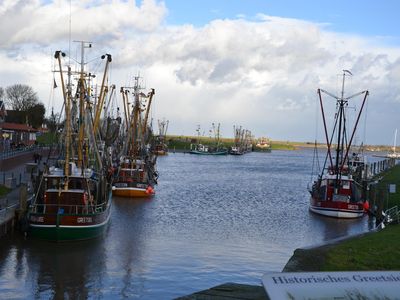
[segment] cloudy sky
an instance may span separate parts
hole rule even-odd
[[[113,57],[109,81],[120,87],[132,84],[134,75],[139,73],[144,79],[147,88],[155,88],[156,94],[152,115],[155,120],[162,118],[170,120],[169,134],[194,135],[198,124],[207,135],[212,122],[221,123],[223,136],[233,136],[233,125],[240,125],[251,130],[257,136],[267,136],[275,140],[312,141],[317,137],[322,140],[321,118],[317,110],[317,88],[322,88],[334,94],[339,93],[342,69],[352,70],[353,76],[346,81],[346,95],[369,89],[370,95],[357,138],[369,144],[392,144],[395,129],[400,127],[400,37],[398,33],[400,5],[398,1],[350,1],[323,1],[239,0],[189,1],[167,0],[163,1],[151,0],[0,0],[0,86],[6,87],[15,83],[27,84],[33,87],[48,110],[61,108],[61,94],[52,89],[53,82],[54,50],[64,50],[72,60],[78,58],[77,44],[69,41],[82,40],[93,42],[93,48],[87,51],[87,59],[95,58],[105,53],[111,53]],[[354,119],[362,101],[362,96],[350,101],[349,119]],[[333,119],[334,99],[325,97],[328,118]],[[90,67],[100,72],[103,66],[96,65]]]

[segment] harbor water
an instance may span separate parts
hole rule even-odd
[[[17,233],[0,240],[0,299],[171,299],[227,282],[261,285],[261,276],[268,271],[281,271],[296,248],[319,244],[336,238],[367,231],[373,226],[367,217],[355,220],[337,220],[314,215],[308,211],[309,194],[306,187],[310,180],[313,150],[275,151],[271,153],[251,153],[241,156],[201,156],[179,153],[158,158],[157,167],[160,174],[155,196],[151,199],[132,200],[114,197],[111,221],[103,238],[83,242],[55,243],[26,238]]]

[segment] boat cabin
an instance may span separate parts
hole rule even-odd
[[[36,203],[37,212],[60,214],[84,213],[88,211],[89,206],[93,206],[96,198],[96,182],[90,179],[79,176],[72,176],[68,178],[68,184],[67,189],[64,188],[66,178],[64,176],[52,175],[45,175],[44,177],[43,194],[43,203]]]
[[[361,195],[359,190],[354,181],[347,176],[343,176],[337,180],[335,175],[330,175],[315,183],[312,193],[314,198],[318,199],[318,201],[330,201],[334,202],[355,203],[359,202],[361,199]],[[319,181],[320,183],[318,186]]]

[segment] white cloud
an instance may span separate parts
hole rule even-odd
[[[398,84],[400,77],[400,47],[388,47],[379,44],[379,40],[327,31],[325,25],[300,20],[260,15],[255,22],[241,18],[233,20],[215,20],[201,27],[195,27],[191,25],[169,26],[163,20],[168,10],[162,2],[146,1],[137,6],[134,1],[72,1],[72,39],[90,39],[94,41],[93,55],[106,52],[113,54],[112,78],[117,85],[126,85],[139,70],[145,77],[148,86],[156,89],[154,118],[167,117],[170,121],[170,132],[180,134],[194,134],[197,123],[207,128],[214,122],[220,122],[224,136],[232,135],[232,125],[238,124],[250,129],[257,135],[267,135],[275,139],[314,140],[316,89],[320,87],[336,94],[341,84],[337,75],[344,69],[351,69],[355,76],[348,82],[348,93],[369,89],[371,93],[368,121],[375,126],[369,126],[371,143],[385,143],[384,131],[394,127],[398,119],[395,108],[400,109],[400,88]],[[45,82],[51,75],[51,49],[67,48],[69,8],[68,1],[60,0],[44,5],[39,1],[5,1],[0,7],[0,43],[4,50],[0,51],[0,62],[4,66],[0,71],[2,85],[12,84],[11,80],[18,78],[33,86],[45,98],[49,96]],[[41,73],[41,79],[31,74]]]
[[[70,1],[66,0],[58,0],[45,4],[38,0],[16,0],[14,1],[5,1],[0,7],[0,47],[14,47],[20,44],[29,43],[34,43],[47,45],[56,42],[68,40],[70,20],[71,18],[71,34],[74,39],[95,41],[103,39],[122,39],[128,30],[131,33],[150,32],[159,26],[167,11],[164,4],[149,0],[144,1],[137,7],[134,0],[106,0],[102,1],[90,0],[83,1],[77,0]]]

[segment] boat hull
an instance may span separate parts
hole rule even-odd
[[[226,151],[208,152],[193,150],[189,151],[190,154],[203,155],[226,155],[229,153]]]
[[[130,198],[135,197],[139,197],[141,198],[146,197],[150,197],[154,195],[154,190],[151,191],[153,192],[149,192],[147,188],[141,188],[125,187],[121,188],[115,187],[113,187],[112,194],[113,192],[113,196],[124,197],[128,197]]]
[[[168,155],[168,152],[164,150],[156,150],[155,153],[157,156],[161,156]]]
[[[316,200],[311,197],[310,204],[309,208],[311,212],[321,215],[336,218],[342,218],[346,219],[355,218],[361,218],[364,214],[364,209],[362,204],[357,204],[341,202],[324,201],[320,201]]]
[[[30,226],[29,231],[29,235],[36,238],[54,241],[71,241],[91,239],[101,236],[106,228],[110,218],[110,205],[106,210],[100,213],[92,214],[69,215],[57,214],[30,213],[29,218]]]
[[[41,239],[55,241],[74,241],[91,239],[96,238],[102,235],[106,228],[106,224],[103,224],[99,226],[83,226],[82,228],[78,228],[75,226],[68,227],[62,226],[50,225],[45,227],[43,226],[30,226],[30,236]]]
[[[245,154],[242,152],[237,152],[231,151],[228,153],[231,155],[236,155],[237,156]]]

